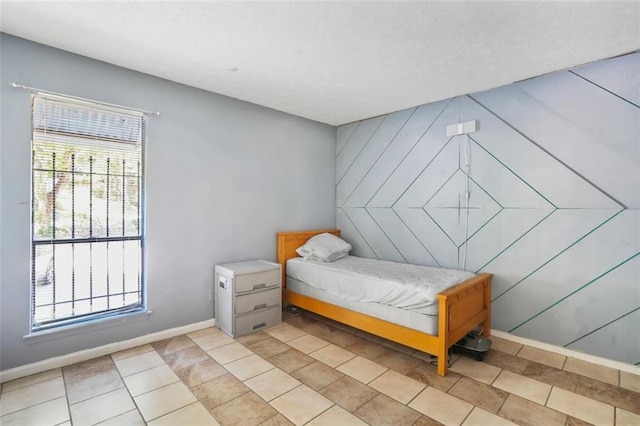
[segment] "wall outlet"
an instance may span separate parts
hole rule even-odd
[[[214,292],[213,290],[209,290],[209,301],[213,301],[214,299]]]

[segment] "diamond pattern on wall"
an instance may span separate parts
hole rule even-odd
[[[467,176],[462,170],[458,170],[447,182],[423,207],[426,212],[458,247],[462,246],[466,241],[465,230],[469,230],[467,235],[473,235],[482,227],[502,210],[501,206],[473,181],[469,182],[469,191],[470,195],[468,203],[469,211],[466,211],[467,204],[465,199]],[[466,225],[466,215],[468,215],[468,229]]]
[[[616,76],[633,79],[639,73],[640,53],[630,60],[613,59],[608,70],[607,61],[570,71],[415,108],[340,128],[337,133],[348,139],[340,142],[342,159],[338,167],[337,224],[354,247],[354,255],[436,266],[484,270],[494,273],[492,320],[495,328],[536,339],[634,363],[640,361],[640,342],[620,346],[618,351],[601,348],[598,342],[615,342],[626,338],[617,334],[616,320],[628,322],[628,313],[640,307],[637,256],[640,252],[640,177],[640,108],[623,97],[634,83],[615,82]],[[480,130],[468,136],[446,137],[446,125],[473,119],[480,120]],[[600,306],[591,294],[607,294],[606,315],[593,315]],[[469,210],[465,209],[466,185],[465,158],[470,158],[469,189]],[[608,91],[582,77],[577,73],[610,82]],[[367,142],[353,136],[367,133]],[[610,93],[619,87],[622,93]]]

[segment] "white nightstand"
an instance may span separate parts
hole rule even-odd
[[[216,327],[233,337],[247,334],[280,323],[282,314],[281,268],[279,264],[262,260],[250,261],[216,265],[215,270],[215,311]]]

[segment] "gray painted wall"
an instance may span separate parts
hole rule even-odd
[[[1,100],[0,200],[1,276],[0,357],[2,370],[60,355],[212,318],[213,308],[208,296],[213,282],[213,268],[216,263],[255,258],[276,260],[275,231],[335,227],[335,194],[332,182],[335,174],[335,128],[247,103],[170,82],[2,34],[0,40],[1,64],[0,96]],[[30,93],[8,86],[13,81],[35,87],[106,102],[159,111],[161,115],[148,120],[147,171],[147,272],[148,306],[153,312],[148,318],[117,322],[101,327],[88,327],[62,337],[24,341],[29,329],[30,243]]]
[[[476,94],[441,101],[339,127],[337,135],[336,180],[337,225],[359,256],[462,269],[466,262],[466,270],[493,272],[492,327],[530,338],[634,364],[640,363],[640,52]],[[446,138],[446,125],[479,119],[481,128],[466,141],[464,136]],[[469,233],[465,233],[465,185],[465,144],[470,164]]]

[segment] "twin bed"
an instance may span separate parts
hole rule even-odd
[[[490,328],[490,292],[491,274],[485,273],[476,275],[466,272],[395,263],[348,256],[341,251],[335,260],[332,253],[327,261],[321,261],[304,251],[312,244],[305,244],[314,236],[313,242],[331,235],[340,237],[340,230],[333,229],[315,231],[281,232],[277,234],[277,261],[282,265],[283,281],[283,302],[293,305],[395,342],[437,356],[437,371],[442,377],[447,373],[449,348],[473,329],[482,324],[483,335],[488,336]],[[304,252],[306,258],[301,258],[296,250]]]

